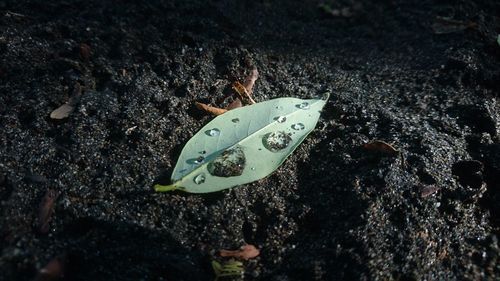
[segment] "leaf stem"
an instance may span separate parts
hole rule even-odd
[[[163,185],[158,184],[154,185],[155,192],[166,192],[176,190],[180,189],[179,188],[173,184],[169,185]]]

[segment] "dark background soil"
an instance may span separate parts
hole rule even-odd
[[[500,30],[500,1],[299,1],[235,0],[190,1],[0,1],[0,280],[32,280],[47,263],[55,258],[64,266],[65,280],[214,280],[210,260],[225,261],[216,254],[219,249],[235,249],[247,242],[261,248],[261,256],[245,263],[245,280],[457,280],[500,279],[500,250],[497,236],[500,232],[500,48],[495,39]],[[266,179],[222,192],[204,195],[152,192],[153,182],[169,177],[184,143],[210,119],[193,108],[194,100],[215,104],[230,90],[230,83],[244,78],[250,65],[256,65],[261,74],[255,89],[256,101],[288,96],[308,98],[329,90],[332,94],[317,127],[281,168]],[[68,100],[78,82],[84,91],[74,112],[64,121],[50,120],[50,113]],[[382,140],[392,144],[402,153],[398,158],[362,148],[370,140]],[[471,24],[470,28],[439,34],[440,16]],[[48,207],[48,228],[40,227],[40,204]],[[345,13],[336,17],[317,7],[320,2]],[[44,197],[48,190],[58,194],[50,214],[51,200]]]

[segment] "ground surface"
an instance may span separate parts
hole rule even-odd
[[[497,236],[500,232],[500,108],[497,100],[500,89],[500,46],[495,42],[500,29],[500,1],[356,1],[345,0],[326,2],[338,17],[318,8],[318,1],[141,1],[58,1],[0,1],[0,280],[30,280],[54,257],[64,264],[65,280],[213,280],[210,264],[219,249],[234,249],[248,242],[261,249],[261,256],[245,263],[245,280],[322,280],[345,279],[374,280],[457,280],[500,279],[500,250]],[[235,81],[245,78],[249,65],[256,65],[261,73],[255,89],[256,101],[288,96],[307,98],[329,90],[332,94],[316,129],[279,170],[266,179],[226,191],[205,195],[152,192],[153,183],[170,175],[184,143],[211,118],[193,109],[194,100],[217,104]],[[49,114],[67,101],[78,82],[84,91],[74,112],[64,122],[51,120]],[[395,157],[363,149],[362,145],[374,139],[393,144],[402,154]],[[442,24],[436,17],[449,17],[472,25],[463,31],[458,24]],[[40,204],[48,206],[46,225],[40,228]],[[43,199],[48,190],[58,194],[50,214],[50,199]],[[457,29],[450,33],[435,34],[445,28]]]

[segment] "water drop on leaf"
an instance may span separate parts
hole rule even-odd
[[[242,174],[245,167],[246,159],[245,155],[242,148],[237,146],[237,147],[232,148],[225,151],[211,162],[209,163],[207,168],[210,174],[215,176],[224,177],[229,177],[238,176]]]
[[[310,106],[308,102],[303,102],[297,105],[297,107],[301,109],[306,110],[310,108]]]
[[[278,132],[274,132],[266,134],[263,139],[263,143],[265,148],[273,152],[277,152],[285,148],[289,145],[292,140],[292,139],[289,134],[288,134],[283,131],[276,131]]]
[[[296,123],[291,126],[293,128],[291,129],[298,130],[303,130],[305,129],[305,125],[302,123]]]
[[[221,135],[220,134],[220,130],[216,128],[212,128],[214,129],[207,130],[205,133],[209,136],[213,137]]]
[[[203,163],[203,162],[205,158],[203,156],[199,156],[194,162],[195,164],[199,164]]]
[[[204,183],[206,179],[205,174],[202,173],[202,174],[197,175],[194,179],[194,181],[196,184],[200,184]]]
[[[282,123],[286,121],[286,117],[284,116],[278,116],[273,119],[275,120],[279,123]]]

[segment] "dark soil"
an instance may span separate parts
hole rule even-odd
[[[500,280],[500,271],[500,121],[500,45],[495,41],[500,31],[500,1],[326,1],[334,15],[318,7],[319,1],[216,0],[208,1],[16,1],[0,1],[0,280],[32,280],[51,260],[50,273],[56,276],[64,273],[64,280],[214,280],[211,260],[226,261],[217,254],[219,249],[235,249],[248,242],[261,249],[261,256],[244,263],[246,280]],[[268,178],[226,191],[203,195],[152,192],[153,183],[169,177],[185,142],[211,118],[193,108],[194,100],[218,105],[234,81],[243,80],[251,65],[256,65],[260,72],[253,95],[258,102],[284,96],[308,98],[330,90],[331,96],[316,129],[284,164]],[[83,92],[70,117],[61,121],[52,120],[49,113],[68,101],[80,84]],[[386,141],[400,151],[399,157],[367,149],[363,145],[374,140]],[[458,22],[442,21],[437,17],[449,17]],[[38,280],[58,280],[53,276]]]

